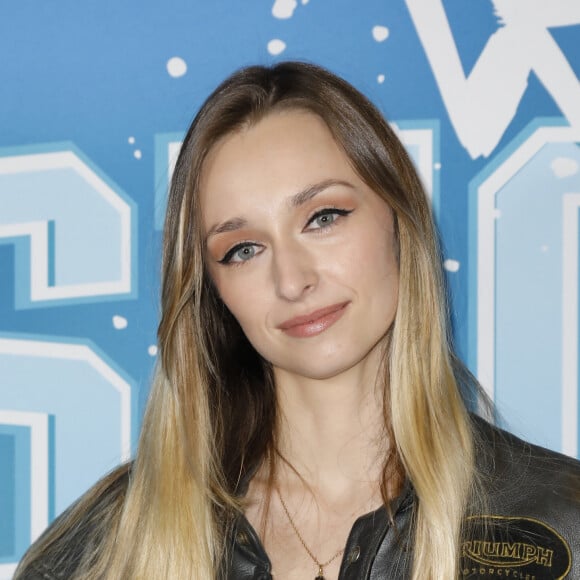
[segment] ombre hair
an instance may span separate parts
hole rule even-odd
[[[101,540],[85,549],[75,578],[186,578],[205,580],[219,576],[228,542],[229,526],[243,506],[244,484],[273,451],[277,425],[277,400],[270,365],[259,356],[217,294],[206,269],[199,195],[200,179],[207,156],[220,140],[282,110],[308,111],[322,119],[362,180],[389,205],[394,215],[400,280],[396,318],[389,332],[383,376],[377,379],[383,388],[385,435],[392,444],[384,461],[381,491],[386,506],[408,477],[417,495],[412,528],[413,580],[457,578],[461,529],[477,477],[474,466],[474,437],[459,382],[469,375],[454,357],[449,338],[448,317],[438,240],[428,202],[414,167],[397,136],[373,104],[347,82],[320,67],[304,63],[288,62],[269,67],[253,66],[234,73],[210,95],[195,118],[184,141],[171,183],[164,234],[163,257],[162,312],[158,333],[159,359],[134,464],[120,468],[88,493],[27,555],[19,571],[50,547],[57,553],[59,542],[84,526],[82,514],[98,505],[106,517],[95,518]]]

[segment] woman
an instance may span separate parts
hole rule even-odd
[[[528,445],[470,416],[462,396],[476,386],[451,351],[439,254],[430,209],[413,166],[400,142],[376,109],[351,86],[318,66],[285,62],[272,68],[252,67],[235,73],[208,98],[186,136],[172,181],[165,228],[162,311],[159,333],[160,361],[147,410],[136,460],[105,478],[53,525],[21,562],[16,578],[272,578],[379,578],[448,579],[459,577],[563,578],[580,576],[580,469],[575,461]]]

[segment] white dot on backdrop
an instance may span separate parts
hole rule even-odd
[[[275,18],[282,19],[288,19],[292,17],[293,13],[297,6],[297,0],[276,0],[272,8],[272,14]]]
[[[543,253],[547,253],[549,249],[548,245],[542,245],[541,248],[540,248]]]
[[[384,83],[385,79],[385,75],[383,74],[379,74],[377,77],[377,82],[380,84]]]
[[[175,78],[180,77],[186,74],[187,70],[187,64],[182,58],[178,57],[171,57],[167,62],[166,67],[169,75]]]
[[[384,26],[377,25],[373,27],[372,32],[373,38],[378,42],[382,42],[388,38],[389,34],[389,30],[388,28]]]
[[[435,162],[433,166],[436,171],[437,169],[437,171],[441,169],[441,163],[439,162]]]
[[[308,4],[309,0],[302,0],[302,4],[304,5]]]
[[[142,158],[142,154],[141,150],[137,149],[136,149],[133,154],[136,159],[140,159]]]
[[[114,328],[119,330],[127,328],[128,324],[128,323],[127,319],[119,315],[115,315],[112,317],[112,321]]]
[[[151,356],[156,356],[158,352],[158,347],[155,345],[150,345],[148,348],[148,354]]]
[[[268,42],[267,49],[270,54],[275,56],[280,54],[286,49],[286,44],[282,40],[278,39],[273,39]]]
[[[456,260],[450,259],[446,259],[443,264],[444,269],[450,272],[457,272],[460,268],[460,263]]]
[[[493,212],[493,216],[496,220],[497,219],[501,218],[502,214],[501,210],[497,208],[494,208]]]
[[[556,177],[563,178],[571,176],[577,173],[579,169],[579,166],[576,160],[566,157],[558,157],[553,160],[550,165],[552,170]]]
[[[132,145],[133,144],[135,143],[135,137],[131,136],[128,139],[128,143]]]

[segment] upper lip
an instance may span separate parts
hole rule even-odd
[[[284,330],[294,327],[313,322],[327,315],[344,308],[349,303],[348,302],[342,302],[313,311],[308,314],[294,317],[283,322],[278,327],[279,329]]]

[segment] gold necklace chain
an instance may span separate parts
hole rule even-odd
[[[322,564],[313,553],[306,543],[293,520],[285,503],[282,497],[279,487],[275,485],[275,488],[286,516],[294,532],[307,553],[318,567],[318,574],[314,580],[324,580],[324,568],[327,566],[337,558],[344,552],[344,548],[339,550],[329,559]]]

